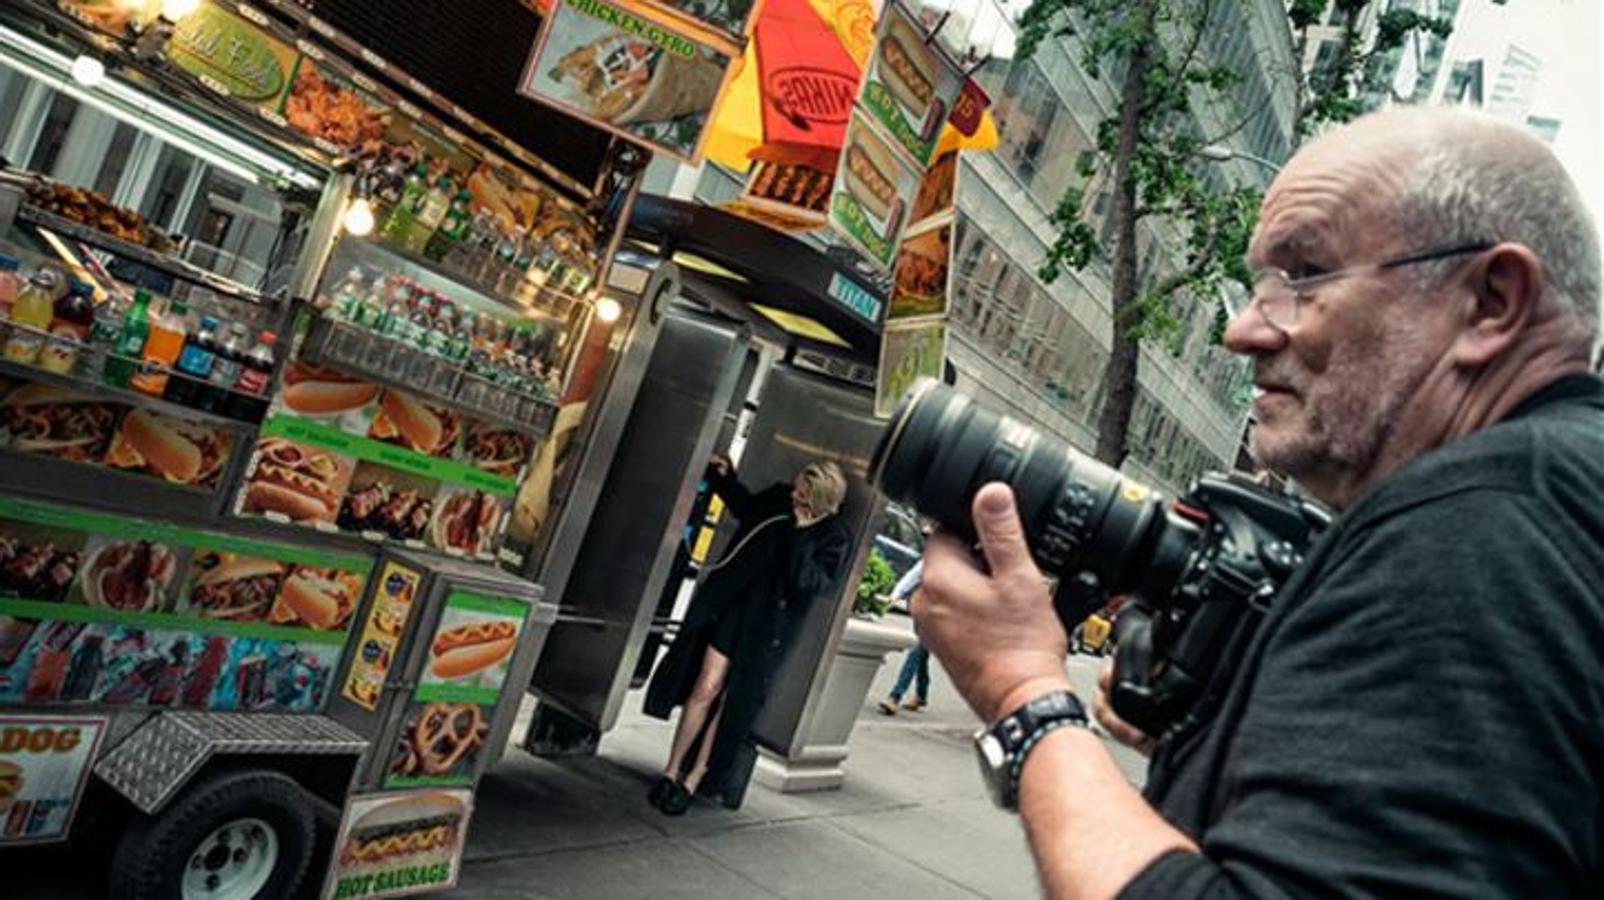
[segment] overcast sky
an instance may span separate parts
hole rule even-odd
[[[1543,58],[1544,64],[1530,114],[1557,117],[1563,122],[1553,147],[1590,203],[1596,221],[1599,216],[1604,179],[1600,174],[1604,97],[1604,72],[1600,64],[1601,29],[1600,0],[1510,0],[1502,7],[1488,0],[1465,0],[1448,54],[1453,60],[1481,57],[1488,62],[1487,77],[1495,77],[1508,46],[1512,43]]]

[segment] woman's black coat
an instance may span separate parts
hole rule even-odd
[[[805,528],[797,527],[790,502],[791,484],[779,484],[753,495],[732,474],[720,475],[710,468],[707,480],[741,524],[724,558],[705,572],[675,639],[653,675],[644,704],[645,713],[664,719],[691,694],[712,635],[712,625],[723,615],[740,615],[739,638],[732,653],[719,723],[703,783],[708,791],[723,792],[731,764],[750,734],[767,695],[771,679],[808,608],[816,601],[828,601],[851,551],[851,534],[835,514]]]

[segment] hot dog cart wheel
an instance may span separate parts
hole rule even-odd
[[[163,815],[139,819],[122,834],[112,860],[110,883],[113,900],[249,900],[292,896],[312,861],[316,827],[302,787],[281,773],[260,769],[218,771],[190,785]]]
[[[250,713],[207,713],[171,712],[155,716],[107,754],[95,765],[96,774],[149,816],[159,814],[172,797],[214,756],[295,755],[346,756],[354,763],[369,745],[367,741],[333,720],[317,715]]]

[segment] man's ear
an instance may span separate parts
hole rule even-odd
[[[1473,368],[1485,365],[1506,351],[1530,325],[1535,315],[1544,290],[1544,275],[1540,261],[1528,247],[1517,243],[1501,243],[1482,254],[1464,276],[1470,297],[1462,332],[1455,343],[1454,358],[1460,365]]]

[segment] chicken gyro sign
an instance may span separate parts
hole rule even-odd
[[[730,46],[706,42],[654,18],[639,6],[599,0],[560,0],[547,18],[534,51],[520,81],[519,92],[652,149],[689,162],[699,161],[710,121],[730,75],[736,55]]]

